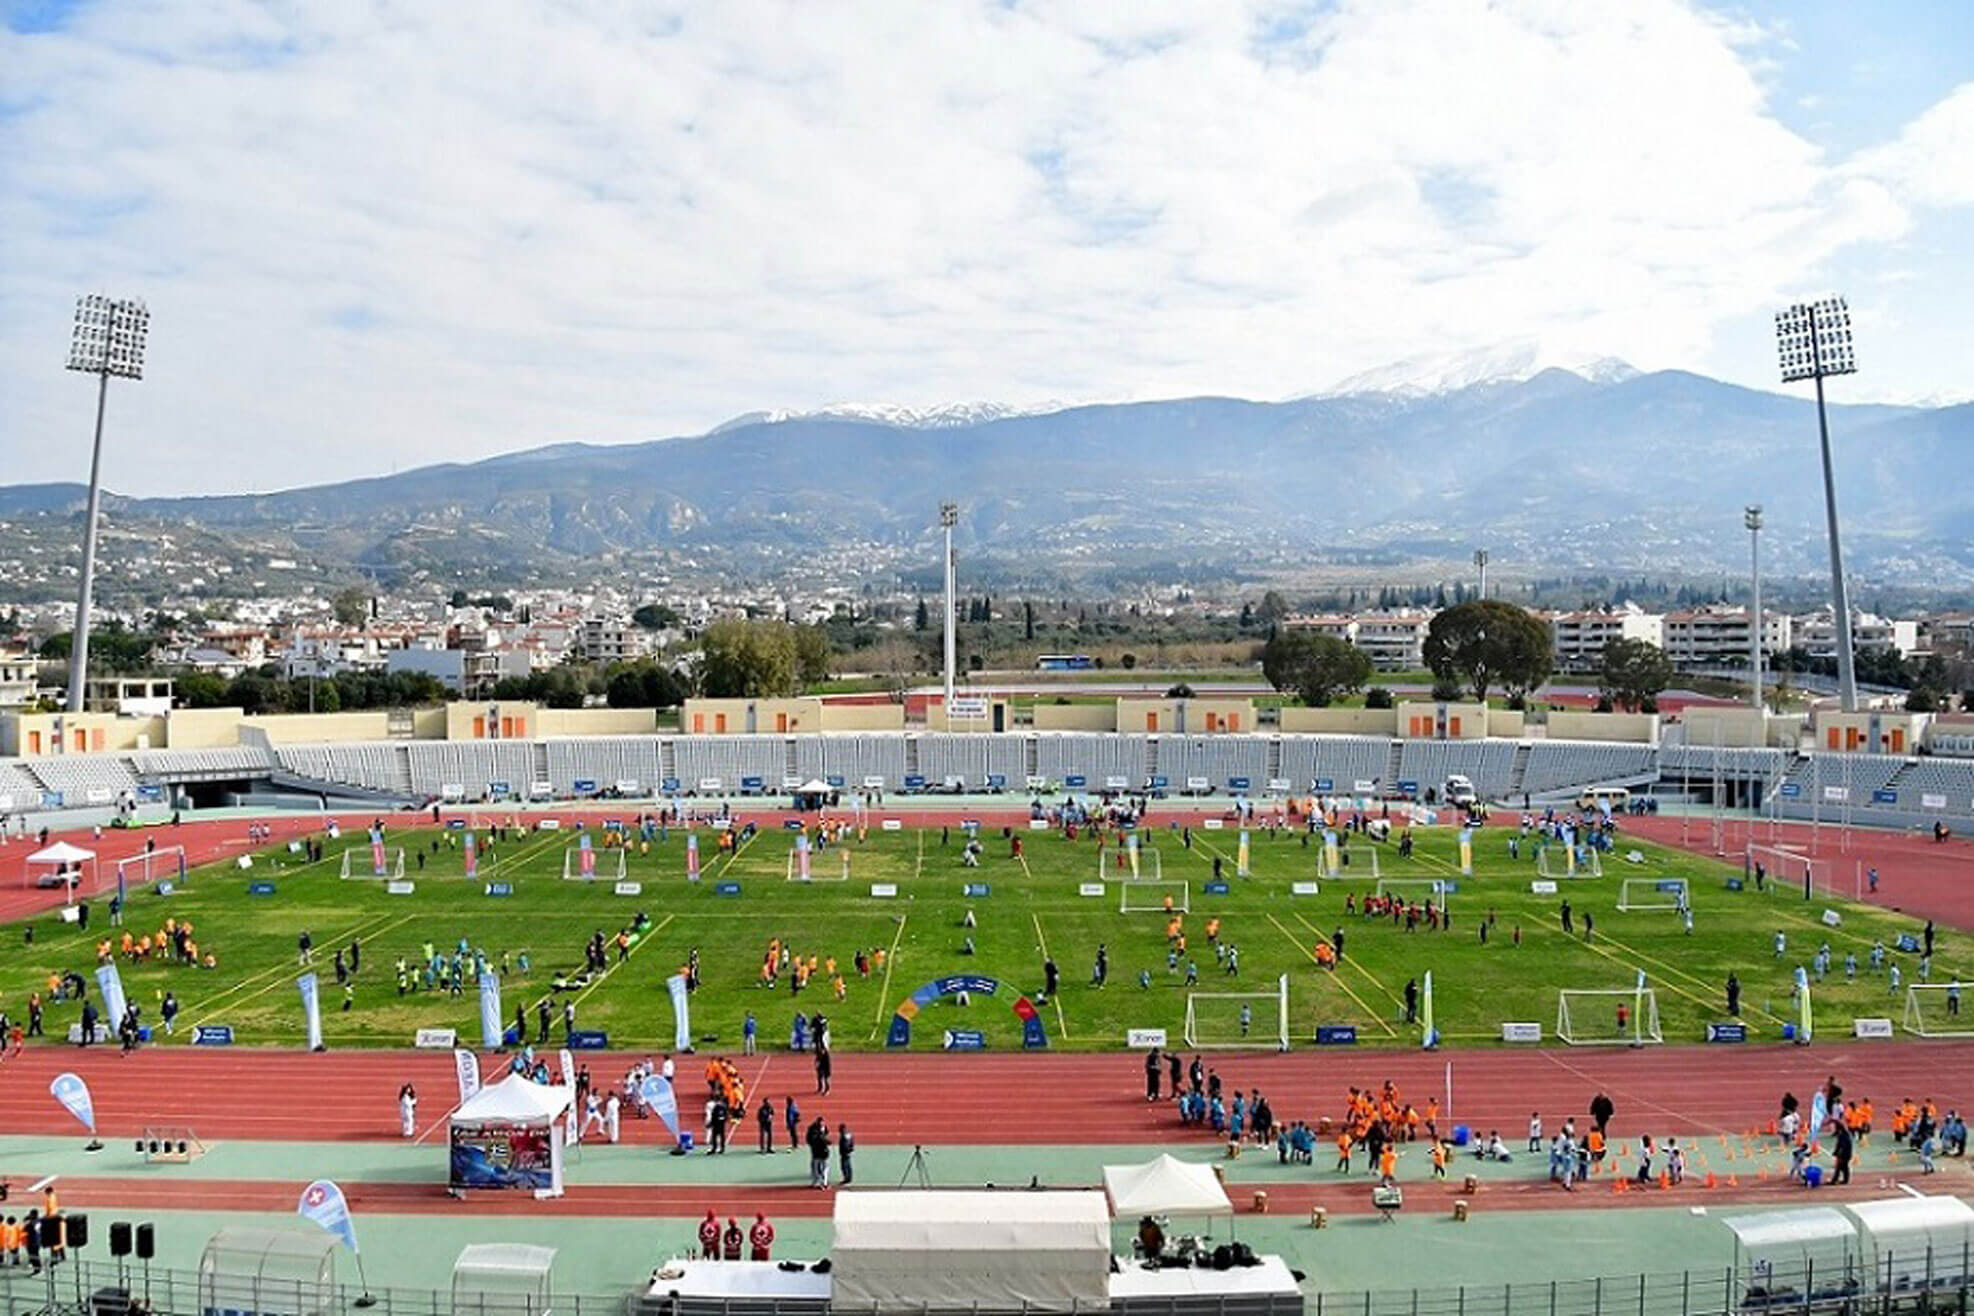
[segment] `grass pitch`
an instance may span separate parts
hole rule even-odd
[[[505,1019],[525,1006],[532,1038],[540,1000],[575,1004],[578,1028],[607,1030],[613,1047],[669,1047],[674,1025],[663,981],[698,950],[703,984],[692,1000],[693,1033],[706,1045],[738,1048],[744,1014],[756,1014],[763,1046],[785,1045],[794,1012],[826,1012],[838,1047],[881,1047],[896,1008],[930,978],[969,972],[1002,980],[1000,996],[926,1005],[914,1023],[913,1046],[936,1048],[943,1027],[980,1028],[995,1049],[1020,1045],[1014,993],[1039,994],[1045,956],[1058,963],[1062,988],[1041,1010],[1052,1047],[1121,1048],[1128,1028],[1164,1028],[1177,1043],[1186,1013],[1188,960],[1198,967],[1198,992],[1262,991],[1289,974],[1292,1039],[1306,1045],[1319,1024],[1354,1024],[1365,1045],[1417,1046],[1419,1030],[1402,1022],[1404,984],[1433,971],[1438,1025],[1449,1046],[1495,1041],[1503,1021],[1533,1021],[1552,1032],[1560,987],[1630,989],[1642,968],[1656,993],[1666,1041],[1702,1041],[1705,1023],[1724,1019],[1723,980],[1736,971],[1751,1036],[1773,1039],[1792,1018],[1790,974],[1828,943],[1833,967],[1812,989],[1818,1032],[1849,1034],[1853,1016],[1901,1016],[1904,996],[1889,989],[1889,966],[1917,982],[1919,956],[1894,949],[1913,922],[1868,905],[1726,888],[1739,869],[1622,837],[1601,878],[1560,881],[1557,895],[1532,893],[1538,877],[1530,838],[1511,859],[1503,826],[1476,832],[1474,876],[1461,876],[1451,829],[1418,829],[1412,857],[1380,847],[1382,879],[1452,882],[1450,931],[1412,930],[1344,911],[1376,889],[1376,882],[1318,880],[1319,840],[1253,832],[1251,877],[1235,876],[1236,834],[1193,825],[1189,848],[1176,828],[1152,828],[1164,880],[1189,882],[1188,953],[1170,968],[1163,913],[1119,913],[1121,872],[1106,862],[1102,895],[1084,894],[1100,870],[1093,840],[1020,830],[1020,858],[998,827],[985,830],[980,868],[963,868],[960,829],[909,828],[850,842],[850,881],[787,882],[791,833],[766,828],[728,857],[701,828],[702,881],[687,883],[682,831],[629,856],[627,878],[642,891],[619,896],[613,882],[562,879],[571,831],[526,833],[494,846],[492,870],[465,880],[458,832],[393,827],[390,844],[406,846],[410,894],[391,894],[382,881],[338,878],[344,848],[368,870],[367,840],[346,834],[315,865],[279,846],[256,854],[250,872],[228,863],[195,870],[185,891],[132,891],[125,924],[136,934],[187,918],[215,970],[118,959],[126,992],[153,1025],[166,989],[180,1000],[179,1039],[199,1023],[230,1024],[241,1043],[300,1045],[304,1035],[296,983],[298,935],[312,933],[329,1046],[408,1045],[418,1027],[456,1027],[463,1042],[479,1040],[477,990],[398,992],[395,961],[466,942],[511,967],[502,982]],[[77,971],[93,985],[107,902],[97,899],[87,934],[49,914],[1,933],[0,1007],[18,1021],[51,972]],[[760,962],[776,936],[800,955],[836,960],[845,985],[839,1001],[824,971],[801,994],[760,986]],[[628,956],[590,984],[557,992],[555,981],[582,968],[584,943],[598,930],[610,938],[642,911],[651,922]],[[1672,911],[1618,911],[1622,880],[1677,877],[1691,883],[1694,930]],[[1974,977],[1974,959],[1947,941],[1930,968],[1933,982]],[[346,1011],[331,954],[355,938],[363,950]],[[1318,968],[1311,948],[1341,926],[1347,944],[1339,969]],[[1240,976],[1227,975],[1205,933],[1217,916],[1223,944],[1239,947]],[[50,1005],[46,1032],[61,1037],[80,1006]],[[815,853],[816,875],[840,874],[839,850]],[[1090,983],[1099,944],[1108,948],[1108,985]],[[858,950],[885,953],[867,977],[852,967]],[[1255,1042],[1265,1044],[1269,1014],[1257,1004]],[[1207,893],[1217,856],[1228,891]],[[1575,934],[1560,929],[1561,901],[1573,906]],[[1885,944],[1886,970],[1870,968],[1873,943]],[[251,882],[273,883],[274,894],[249,895]],[[487,895],[488,882],[509,883],[512,894]],[[1859,962],[1855,981],[1843,970],[1847,951]]]

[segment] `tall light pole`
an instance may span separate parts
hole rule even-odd
[[[135,381],[141,379],[148,326],[148,310],[142,301],[91,294],[78,297],[68,370],[98,374],[99,387],[78,600],[70,663],[68,710],[75,713],[84,709],[93,582],[98,533],[103,426],[109,377],[113,375]]]
[[[939,513],[944,541],[943,565],[944,569],[944,713],[949,720],[955,693],[956,643],[956,562],[953,544],[953,532],[958,520],[959,510],[955,502],[941,502]]]
[[[1759,505],[1747,505],[1744,510],[1744,524],[1751,536],[1751,570],[1753,599],[1751,615],[1751,667],[1753,675],[1752,698],[1753,708],[1759,715],[1763,710],[1763,675],[1765,636],[1765,619],[1762,612],[1759,561],[1759,534],[1763,524],[1763,508]]]
[[[1479,579],[1479,588],[1478,597],[1484,600],[1487,596],[1487,568],[1489,561],[1489,552],[1485,549],[1476,549],[1473,555],[1473,561],[1477,568]]]
[[[1856,368],[1849,311],[1843,297],[1828,297],[1812,303],[1797,303],[1776,314],[1776,329],[1782,381],[1814,380],[1815,385],[1828,529],[1841,708],[1846,712],[1856,712],[1857,701],[1851,619],[1839,537],[1839,527],[1823,380],[1827,376],[1855,374]]]

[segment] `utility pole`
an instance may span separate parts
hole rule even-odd
[[[68,370],[98,374],[99,385],[77,609],[71,647],[68,712],[83,712],[85,701],[92,598],[100,512],[102,443],[108,379],[113,375],[135,381],[142,379],[149,313],[142,300],[114,299],[93,293],[77,299],[71,351],[67,365]]]
[[[939,512],[944,542],[944,666],[944,703],[942,711],[949,720],[955,693],[956,671],[956,561],[953,540],[953,532],[958,520],[959,510],[955,502],[941,502]]]

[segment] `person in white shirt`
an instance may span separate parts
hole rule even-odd
[[[406,1138],[414,1138],[416,1130],[416,1119],[415,1115],[417,1098],[413,1084],[407,1083],[401,1088],[398,1101],[402,1136]]]
[[[1529,1122],[1528,1131],[1528,1150],[1531,1154],[1541,1151],[1543,1130],[1542,1120],[1539,1112],[1532,1112]]]
[[[618,1096],[613,1092],[608,1098],[605,1108],[604,1121],[604,1129],[607,1141],[613,1144],[620,1142],[621,1122],[621,1104]]]

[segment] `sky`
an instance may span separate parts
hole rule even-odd
[[[624,442],[702,432],[740,413],[846,403],[1107,401],[1212,394],[1271,399],[1308,394],[1392,362],[1503,350],[1563,363],[1607,356],[1777,389],[1771,315],[1788,302],[1839,290],[1854,307],[1860,374],[1832,385],[1840,400],[1935,401],[1970,398],[1968,308],[1974,297],[1974,13],[1965,0],[1775,0],[1708,7],[1675,0],[1345,0],[1330,3],[759,0],[477,0],[471,5],[372,0],[0,0],[0,484],[87,479],[93,381],[62,370],[76,294],[143,297],[153,314],[146,379],[110,388],[105,484],[138,494],[264,491],[568,441]]]

